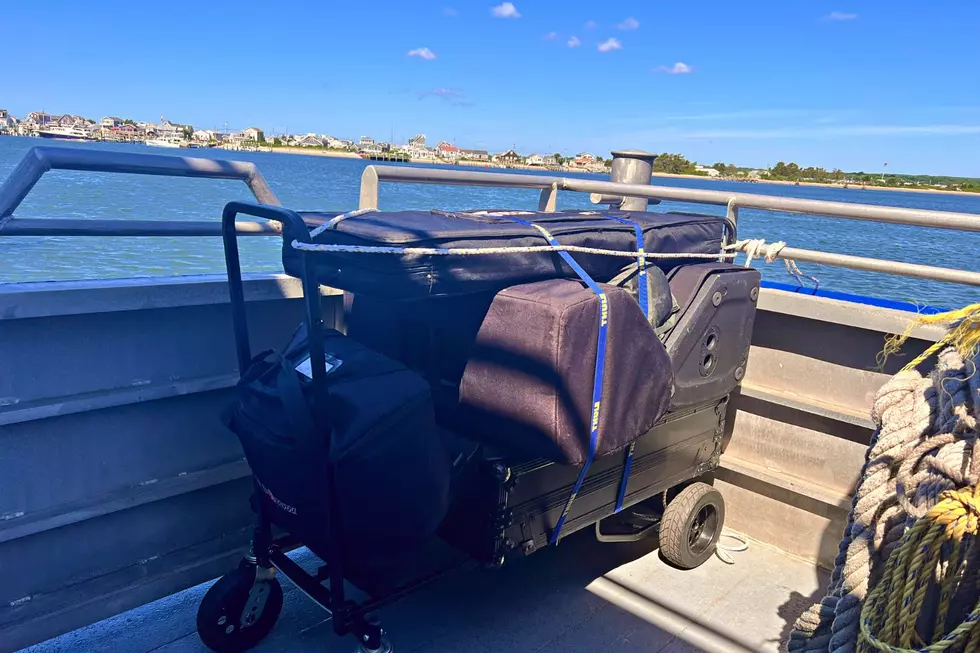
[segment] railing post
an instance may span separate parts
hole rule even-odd
[[[640,150],[621,150],[611,152],[613,157],[610,177],[610,181],[618,183],[649,185],[652,177],[653,165],[656,155]],[[637,211],[646,211],[648,204],[648,200],[643,198],[624,197],[620,205],[620,210]]]
[[[379,176],[374,166],[370,165],[365,168],[362,174],[359,195],[359,210],[368,209],[378,209],[379,181]]]

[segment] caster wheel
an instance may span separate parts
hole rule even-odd
[[[239,653],[253,647],[269,633],[278,618],[283,606],[283,591],[272,570],[266,570],[252,565],[244,564],[237,569],[218,580],[207,592],[199,607],[196,620],[199,637],[208,648],[217,653]]]
[[[697,482],[683,489],[667,506],[664,512],[660,528],[660,547],[662,556],[670,563],[682,569],[690,569],[700,566],[712,555],[722,531],[725,514],[724,498],[715,488],[702,482]]]
[[[380,648],[374,649],[367,648],[364,643],[359,643],[353,653],[393,653],[394,649],[390,642],[386,638],[382,637],[380,645]]]

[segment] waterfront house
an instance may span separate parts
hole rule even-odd
[[[489,161],[490,156],[487,150],[465,149],[460,149],[460,158],[467,160],[480,161]]]
[[[120,127],[124,122],[121,118],[109,116],[102,118],[99,124],[104,129],[110,130],[117,127]]]
[[[426,149],[426,136],[423,134],[417,134],[408,140],[408,146],[411,148],[417,148]]]
[[[243,140],[247,141],[264,142],[265,138],[263,130],[255,127],[250,127],[242,130]]]
[[[4,134],[13,132],[17,121],[10,115],[8,111],[4,109],[0,109],[0,133]]]
[[[593,168],[596,164],[596,157],[592,154],[588,152],[583,152],[576,155],[567,165],[572,168],[588,169]]]
[[[411,159],[425,161],[437,161],[439,157],[437,155],[436,151],[429,148],[409,145],[401,148],[401,149],[408,154]]]
[[[192,140],[202,143],[215,142],[220,142],[222,134],[214,130],[195,130],[192,135]]]
[[[53,123],[54,117],[44,112],[30,112],[26,118],[18,124],[18,130],[21,135],[36,135],[39,130]]]
[[[544,157],[536,153],[533,153],[526,158],[526,164],[530,166],[544,166]]]
[[[554,154],[543,156],[543,165],[547,167],[554,167],[559,166],[558,160]]]
[[[326,146],[331,149],[349,150],[354,148],[352,141],[331,137],[326,137],[325,142]]]
[[[455,161],[460,156],[460,148],[446,141],[441,141],[436,147],[436,153],[442,158],[448,161]]]
[[[695,172],[706,175],[709,177],[716,177],[720,176],[720,172],[715,168],[699,165],[695,166]]]
[[[149,124],[144,128],[148,134],[152,134],[159,138],[171,140],[182,140],[194,132],[193,126],[174,123],[161,115],[161,123],[157,125]]]
[[[234,144],[240,145],[246,143],[256,143],[265,142],[265,136],[263,130],[255,127],[250,127],[243,130],[229,134],[227,140]]]
[[[523,162],[524,158],[513,149],[511,149],[505,152],[495,155],[494,160],[495,162],[507,165],[517,165]]]
[[[358,152],[369,154],[380,154],[389,150],[391,145],[384,143],[376,142],[372,137],[361,137],[358,143],[357,148]]]
[[[296,139],[293,143],[295,146],[302,147],[324,147],[325,143],[321,137],[313,133],[309,133]]]
[[[101,127],[101,135],[103,140],[125,142],[143,141],[145,137],[144,133],[132,124],[125,123],[118,126],[110,128]]]
[[[65,114],[58,117],[53,121],[58,127],[87,129],[90,125],[95,126],[95,122],[80,116],[69,114]]]

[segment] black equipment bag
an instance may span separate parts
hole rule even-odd
[[[399,302],[362,295],[346,296],[349,335],[425,374],[436,393],[439,423],[475,441],[492,444],[509,453],[581,466],[588,458],[600,304],[595,293],[576,280],[554,279],[507,288],[500,293]],[[596,456],[601,456],[621,449],[649,430],[666,411],[670,403],[672,372],[670,360],[658,336],[626,289],[602,285],[608,301],[608,331]]]
[[[669,408],[673,375],[667,352],[637,304],[626,289],[603,285],[604,306],[595,292],[575,280],[555,279],[510,287],[497,294],[481,324],[460,383],[461,415],[467,426],[466,435],[510,453],[576,465],[586,464],[590,449],[590,429],[598,427],[594,455],[601,456],[620,450],[651,429]],[[594,404],[593,397],[597,355],[604,359],[604,379]],[[608,324],[605,345],[599,350],[599,319]]]
[[[301,540],[322,559],[328,557],[329,541],[325,518],[328,513],[328,484],[332,481],[342,532],[341,550],[346,571],[356,574],[383,573],[425,543],[435,532],[447,509],[452,461],[435,423],[428,383],[400,364],[329,328],[323,331],[328,373],[325,405],[313,405],[305,324],[298,329],[283,352],[265,351],[254,358],[238,385],[237,398],[227,416],[228,425],[238,436],[254,476],[262,509],[270,521]],[[316,431],[311,410],[319,410],[330,430]]]
[[[719,254],[724,228],[722,217],[675,212],[569,211],[552,213],[517,211],[496,211],[489,215],[476,215],[472,212],[449,213],[425,211],[371,212],[340,220],[334,213],[302,213],[309,225],[339,219],[313,237],[314,243],[328,245],[442,248],[544,247],[550,244],[533,225],[521,224],[517,220],[541,225],[561,244],[633,252],[637,248],[635,227],[611,218],[627,220],[643,229],[646,252]],[[464,255],[372,254],[322,251],[313,256],[320,284],[353,292],[400,299],[493,292],[515,285],[553,278],[578,278],[577,274],[553,252],[506,253],[490,255]],[[617,275],[628,259],[609,255],[573,253],[574,258],[594,280],[605,283]],[[303,265],[300,253],[291,246],[298,235],[285,232],[282,264],[288,274],[300,277]],[[656,260],[664,270],[705,259],[682,257]]]

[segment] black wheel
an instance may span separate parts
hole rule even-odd
[[[715,488],[702,482],[697,482],[685,488],[667,505],[662,518],[659,535],[661,554],[670,563],[683,569],[691,569],[699,566],[709,558],[714,551],[722,530],[725,514],[724,498]]]
[[[253,647],[269,633],[278,618],[283,606],[283,592],[280,584],[270,571],[244,564],[236,570],[222,577],[208,590],[199,607],[196,620],[199,637],[206,646],[217,653],[239,653]]]

